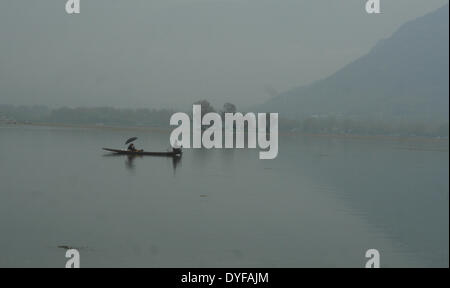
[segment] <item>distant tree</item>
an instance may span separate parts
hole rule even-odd
[[[222,114],[229,113],[236,113],[237,111],[236,105],[235,105],[231,103],[225,103],[223,106]]]
[[[215,110],[212,105],[211,105],[209,101],[205,100],[201,100],[196,102],[195,101],[194,105],[201,105],[201,111],[203,117],[206,113],[215,112]]]
[[[237,110],[236,105],[228,102],[223,105],[223,107],[221,113],[220,113],[222,117],[222,121],[225,122],[225,113],[233,113],[233,114],[237,112]],[[236,123],[233,123],[233,128],[236,128]],[[247,126],[247,123],[246,124]]]

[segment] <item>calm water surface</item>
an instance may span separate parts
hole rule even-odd
[[[65,267],[65,250],[57,247],[64,245],[80,249],[82,267],[363,267],[366,260],[364,256],[366,250],[372,248],[380,250],[382,267],[449,266],[449,164],[448,141],[316,137],[285,135],[280,136],[280,153],[276,160],[258,160],[258,150],[187,150],[179,162],[170,158],[110,156],[100,151],[102,147],[121,148],[124,140],[132,136],[140,136],[137,146],[148,150],[163,151],[168,147],[169,131],[17,126],[0,126],[0,267]]]

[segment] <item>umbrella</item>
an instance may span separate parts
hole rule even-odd
[[[129,139],[128,139],[125,144],[125,145],[130,143],[133,142],[138,139],[137,137],[133,137]]]

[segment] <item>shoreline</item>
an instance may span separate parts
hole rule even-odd
[[[308,133],[285,131],[279,131],[279,136],[301,136],[327,138],[347,139],[362,140],[383,140],[400,141],[423,142],[449,142],[449,138],[440,137],[412,136],[377,135],[347,134],[332,134],[328,133],[324,134],[318,133]],[[46,127],[74,128],[81,129],[99,129],[104,130],[127,131],[157,132],[159,133],[166,132],[170,132],[174,129],[161,127],[154,127],[146,126],[148,127],[132,126],[120,126],[98,125],[93,124],[83,125],[78,124],[56,123],[35,122],[31,123],[22,123],[19,122],[15,123],[0,123],[0,126],[11,127],[23,126]]]

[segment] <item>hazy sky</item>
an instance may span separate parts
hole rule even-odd
[[[81,15],[65,15],[65,0],[9,0],[0,2],[0,104],[16,104],[60,106],[109,106],[158,108],[162,107],[185,108],[195,100],[208,99],[218,107],[228,100],[242,107],[263,102],[275,94],[327,76],[351,61],[366,53],[381,39],[390,35],[402,24],[445,5],[449,0],[381,0],[383,14],[369,16],[364,10],[366,0],[93,0],[81,0]]]

